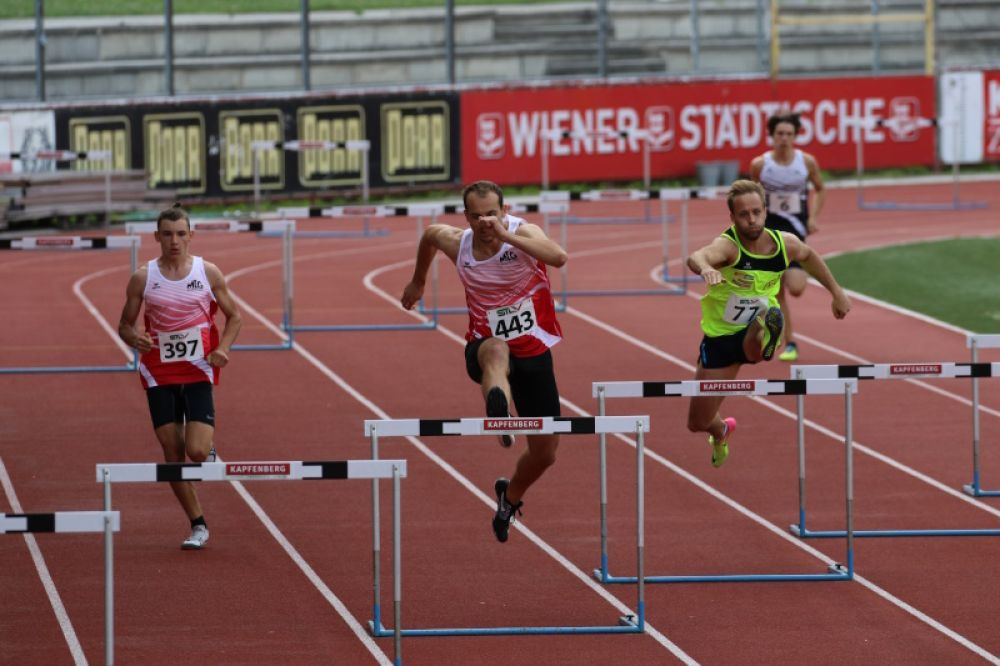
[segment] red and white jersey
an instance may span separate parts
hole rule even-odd
[[[563,338],[556,315],[545,264],[523,251],[505,242],[495,255],[481,261],[475,259],[472,252],[473,232],[467,228],[462,236],[456,262],[458,276],[465,289],[469,318],[468,341],[490,337],[498,337],[506,340],[513,355],[517,357],[537,356],[558,343]],[[525,220],[507,215],[508,230],[513,234]]]
[[[171,280],[164,277],[155,258],[148,263],[146,284],[143,292],[145,329],[153,341],[153,348],[140,358],[139,371],[144,388],[162,385],[188,384],[206,381],[218,384],[219,369],[209,365],[206,358],[219,344],[219,332],[213,320],[218,307],[207,276],[202,257],[194,256],[189,274],[180,280]]]

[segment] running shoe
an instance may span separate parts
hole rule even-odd
[[[508,540],[509,527],[515,513],[520,515],[523,502],[519,502],[512,504],[506,500],[506,491],[509,485],[509,480],[505,478],[498,478],[495,483],[495,491],[497,498],[497,509],[492,524],[495,535],[499,542],[504,543]]]
[[[787,362],[795,362],[798,358],[798,351],[796,343],[792,342],[788,342],[783,351],[779,356],[779,360]]]
[[[182,544],[182,549],[187,550],[199,550],[204,547],[209,538],[209,531],[205,525],[197,525],[192,528],[191,534]]]
[[[781,311],[778,307],[770,307],[763,316],[757,318],[757,320],[765,332],[762,350],[762,356],[763,360],[767,361],[771,360],[779,343],[783,327],[783,315]]]
[[[493,387],[488,392],[486,398],[486,412],[488,417],[493,418],[507,418],[510,416],[507,398],[503,390],[499,387]],[[513,435],[506,434],[498,436],[501,445],[505,448],[510,448],[513,444],[515,439]]]
[[[737,426],[735,418],[731,417],[724,418],[725,430],[722,440],[717,442],[713,436],[709,435],[709,442],[712,447],[712,465],[717,468],[722,466],[729,454],[728,445],[728,439],[734,433]]]

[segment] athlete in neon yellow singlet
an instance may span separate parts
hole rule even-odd
[[[687,262],[689,268],[703,278],[708,288],[702,300],[702,329],[705,334],[701,343],[695,380],[734,380],[743,364],[770,360],[780,342],[783,326],[783,315],[777,304],[777,295],[783,273],[793,261],[799,262],[805,271],[821,283],[832,295],[832,311],[836,319],[843,319],[851,308],[850,299],[837,282],[821,257],[793,234],[764,229],[766,213],[764,190],[760,184],[749,180],[736,180],[728,191],[727,200],[732,226],[707,245],[692,253]],[[712,446],[712,465],[720,467],[728,455],[728,442],[737,425],[734,418],[720,418],[719,411],[724,396],[696,396],[691,399],[687,426],[693,432],[707,432]]]

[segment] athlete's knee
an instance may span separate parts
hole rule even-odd
[[[557,456],[557,441],[549,442],[548,441],[540,443],[536,441],[534,442],[529,442],[529,454],[533,463],[540,469],[546,469],[555,464]]]

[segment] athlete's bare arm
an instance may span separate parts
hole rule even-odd
[[[548,265],[558,268],[563,266],[568,260],[568,255],[562,247],[549,238],[541,228],[531,223],[522,223],[514,234],[507,233],[504,240],[513,246],[523,250],[533,257]]]
[[[813,156],[807,153],[803,153],[804,160],[808,170],[808,180],[812,184],[815,194],[813,205],[808,218],[808,229],[809,233],[815,233],[819,231],[818,220],[825,204],[827,194],[817,161]]]
[[[434,257],[439,250],[455,262],[457,258],[463,230],[450,225],[434,224],[427,227],[421,237],[418,247],[415,268],[410,282],[405,286],[401,299],[402,306],[408,310],[413,308],[423,295],[427,275]]]
[[[122,311],[118,327],[118,334],[122,341],[139,352],[144,354],[152,348],[152,340],[148,333],[144,331],[140,334],[135,327],[142,305],[147,273],[147,266],[142,266],[131,276],[126,289],[126,301]]]
[[[718,269],[733,263],[738,258],[738,248],[734,243],[726,238],[718,236],[709,244],[692,253],[686,262],[692,272],[702,277],[706,284],[710,286],[721,283],[724,279]]]
[[[242,325],[242,316],[234,299],[230,293],[223,273],[213,263],[204,262],[205,271],[210,283],[214,297],[226,319],[225,325],[221,335],[219,344],[207,357],[208,363],[214,367],[223,367],[229,362],[229,354]]]
[[[831,308],[836,319],[843,319],[851,309],[851,300],[836,280],[823,258],[809,246],[794,235],[786,232],[782,232],[789,260],[798,261],[807,273],[821,283],[833,297]]]

